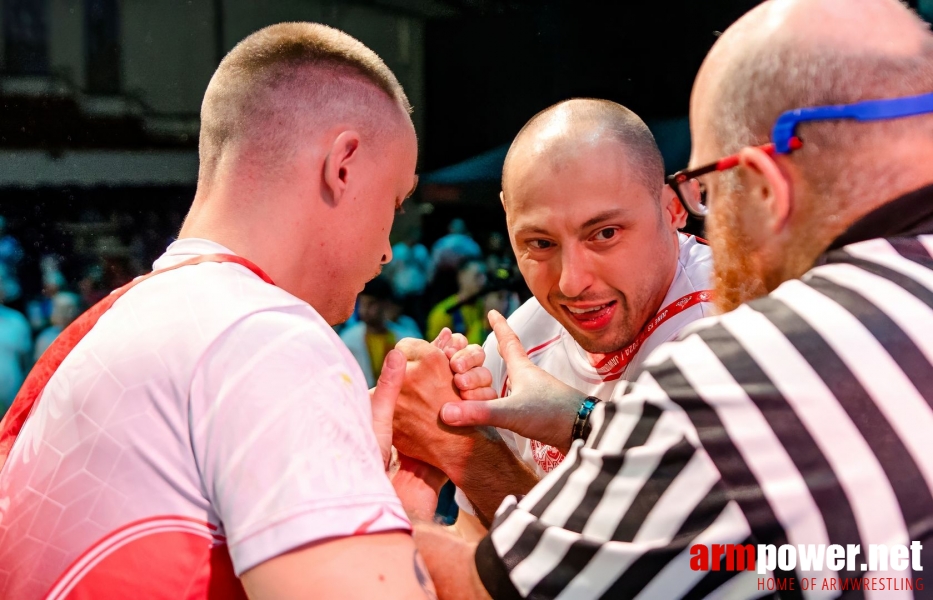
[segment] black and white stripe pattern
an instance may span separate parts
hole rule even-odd
[[[933,236],[862,242],[831,253],[802,279],[787,282],[770,295],[723,316],[696,323],[679,341],[660,347],[647,361],[643,372],[621,397],[600,405],[593,414],[593,433],[584,445],[578,442],[565,461],[524,499],[505,503],[486,542],[477,550],[481,579],[501,597],[581,599],[588,598],[746,598],[763,596],[756,572],[691,571],[689,548],[695,544],[732,543],[771,544],[861,544],[866,557],[868,544],[924,543],[921,565],[933,565]],[[847,597],[905,598],[933,593],[928,591],[847,592]],[[923,572],[843,572],[838,577],[923,577]],[[781,597],[838,597],[839,591],[801,592],[799,588]],[[829,569],[806,577],[836,577]],[[490,558],[489,554],[498,561],[496,569],[484,569]],[[802,577],[802,573],[774,573],[775,577]]]

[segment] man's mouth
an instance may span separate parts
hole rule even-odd
[[[614,300],[609,302],[596,305],[586,306],[575,306],[563,305],[562,307],[580,328],[588,330],[598,330],[608,326],[611,321],[616,309],[617,301]]]

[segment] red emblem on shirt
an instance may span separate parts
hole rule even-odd
[[[559,450],[536,440],[531,440],[531,448],[534,460],[546,473],[550,472],[563,461],[564,456]]]

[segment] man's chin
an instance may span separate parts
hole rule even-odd
[[[356,302],[355,297],[354,300],[349,306],[337,307],[333,307],[327,314],[321,313],[321,315],[328,324],[332,327],[340,325],[348,321],[352,317],[355,310]]]
[[[590,354],[609,354],[620,351],[628,345],[628,336],[620,335],[620,326],[611,325],[600,332],[584,331],[572,325],[564,324],[565,328],[578,345]]]

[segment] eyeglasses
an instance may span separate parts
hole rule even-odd
[[[866,101],[850,104],[803,108],[786,111],[779,116],[772,129],[771,143],[755,147],[771,155],[788,154],[803,147],[803,141],[795,135],[798,124],[813,121],[848,119],[864,122],[912,116],[933,112],[933,93],[907,97]],[[687,212],[696,218],[703,219],[708,213],[706,186],[699,178],[705,175],[734,168],[739,164],[738,153],[697,168],[680,171],[666,178],[666,182],[674,191]]]

